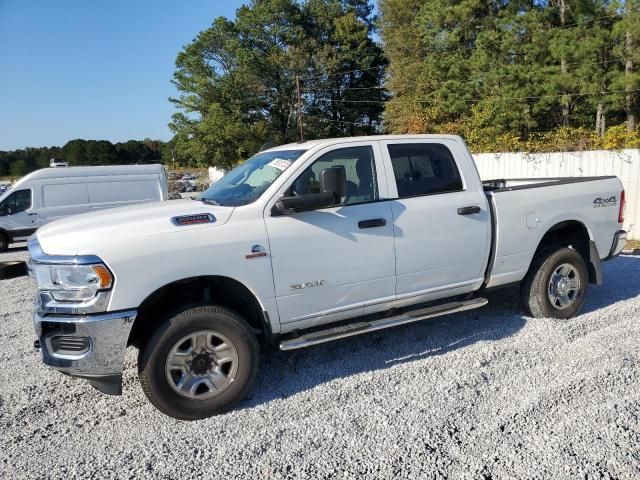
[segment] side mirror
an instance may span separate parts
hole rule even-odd
[[[0,216],[6,216],[11,214],[10,210],[8,206],[0,206]]]
[[[321,193],[305,194],[305,195],[286,197],[281,197],[277,202],[274,209],[274,213],[278,215],[284,215],[292,213],[313,210],[320,208],[329,207],[336,204],[333,192],[323,192]]]
[[[336,166],[323,170],[320,177],[320,186],[322,192],[333,192],[337,204],[343,203],[346,198],[346,172],[344,167],[340,166]]]
[[[320,186],[321,192],[296,196],[281,197],[272,210],[272,214],[277,215],[284,215],[296,212],[307,211],[334,206],[342,203],[346,197],[346,174],[343,166],[328,168],[322,171],[320,177]]]

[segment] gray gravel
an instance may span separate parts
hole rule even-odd
[[[480,310],[292,352],[278,352],[264,356],[260,374],[250,398],[229,414],[193,423],[178,422],[156,412],[145,399],[135,377],[135,350],[128,353],[123,397],[102,396],[84,382],[68,378],[41,365],[32,348],[31,301],[35,289],[28,278],[0,281],[0,478],[122,478],[135,477],[172,478],[393,478],[640,478],[640,256],[625,256],[605,264],[605,286],[592,288],[582,315],[570,321],[536,320],[521,316],[514,290],[497,291],[489,295],[491,305]],[[26,257],[24,250],[0,255],[0,261]]]

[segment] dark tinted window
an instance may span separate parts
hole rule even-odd
[[[30,188],[25,190],[18,190],[9,195],[0,205],[0,211],[10,215],[19,213],[31,208],[31,192]]]
[[[425,144],[400,144],[388,145],[398,192],[399,198],[448,192],[463,191],[462,181],[454,159],[449,149],[442,144]]]
[[[323,171],[329,168],[340,167],[345,169],[346,183],[346,196],[345,205],[361,203],[377,200],[378,196],[374,156],[371,146],[362,146],[336,149],[320,157],[299,176],[292,186],[292,194],[301,195],[320,192],[320,177]]]

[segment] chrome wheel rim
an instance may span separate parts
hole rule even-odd
[[[238,366],[238,355],[236,347],[229,338],[214,330],[202,330],[185,336],[175,343],[167,357],[165,370],[167,379],[172,389],[181,396],[195,400],[207,400],[220,394],[229,387],[235,378]]]
[[[568,308],[574,304],[579,296],[581,287],[579,274],[576,268],[572,265],[568,263],[564,263],[557,267],[552,274],[548,286],[548,297],[552,305],[557,309],[562,310]]]

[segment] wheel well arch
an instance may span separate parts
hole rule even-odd
[[[590,283],[599,283],[601,275],[600,268],[600,259],[594,246],[588,229],[583,223],[577,220],[567,220],[558,223],[549,228],[540,241],[536,249],[534,256],[542,249],[551,246],[559,246],[572,248],[578,252],[583,257],[588,269]]]
[[[244,318],[254,330],[260,341],[266,345],[271,342],[271,328],[268,316],[255,295],[242,283],[232,278],[224,276],[200,276],[182,279],[172,282],[159,288],[149,295],[141,304],[137,311],[137,316],[129,335],[128,344],[139,348],[144,340],[150,337],[157,327],[164,321],[179,311],[181,307],[206,303],[220,305],[233,310]]]

